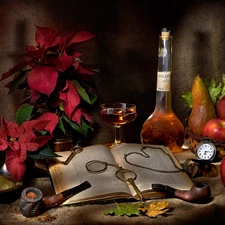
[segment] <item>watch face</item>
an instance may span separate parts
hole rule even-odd
[[[214,145],[209,143],[202,143],[201,145],[200,143],[196,150],[196,154],[199,159],[204,160],[213,160],[214,157],[216,153],[216,149]]]

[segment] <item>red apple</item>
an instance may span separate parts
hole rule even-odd
[[[204,128],[203,126],[202,136],[207,136],[212,140],[218,141],[222,141],[225,140],[225,119],[218,118],[214,118],[205,123]]]
[[[220,165],[220,176],[221,180],[225,187],[225,157],[223,157],[223,158]]]
[[[225,96],[223,96],[218,102],[216,105],[216,109],[217,115],[219,118],[225,119]]]

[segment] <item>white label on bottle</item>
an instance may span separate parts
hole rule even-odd
[[[164,71],[162,72],[158,72],[157,75],[157,91],[170,91],[171,89],[171,71]]]

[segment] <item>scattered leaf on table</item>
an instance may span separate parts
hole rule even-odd
[[[120,203],[122,204],[116,203],[117,208],[116,209],[106,210],[103,212],[107,215],[108,214],[120,216],[126,215],[129,216],[139,215],[140,213],[139,208],[143,206],[142,203],[130,204],[132,203]]]
[[[169,203],[165,201],[157,201],[159,202],[154,202],[150,203],[149,207],[147,207],[139,208],[139,210],[143,212],[143,213],[149,217],[157,217],[157,216],[165,213],[169,210],[168,205],[169,207]]]

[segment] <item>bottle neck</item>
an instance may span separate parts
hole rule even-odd
[[[172,65],[172,36],[170,36],[170,32],[163,32],[161,36],[159,38],[158,59],[157,81],[156,94],[156,103],[155,110],[160,111],[172,111],[172,100],[171,85]]]
[[[171,91],[166,92],[162,91],[157,91],[156,94],[156,98],[155,111],[160,112],[172,112],[172,100],[171,102],[172,96]]]

